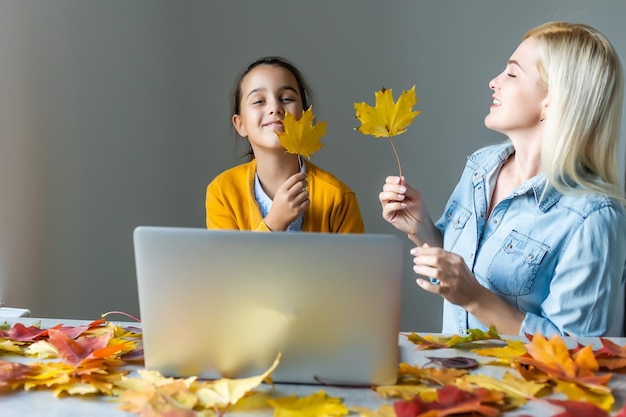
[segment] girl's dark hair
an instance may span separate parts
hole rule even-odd
[[[235,84],[231,97],[231,115],[239,114],[242,95],[242,82],[246,75],[255,68],[262,65],[278,66],[286,69],[293,74],[296,80],[301,98],[302,98],[303,109],[306,110],[310,107],[312,99],[312,93],[308,84],[299,69],[285,58],[278,56],[266,56],[258,59],[242,71],[237,78]],[[254,157],[251,146],[248,143],[248,149],[246,154],[250,159]],[[239,138],[235,130],[235,136]]]

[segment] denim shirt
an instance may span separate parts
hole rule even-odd
[[[523,183],[494,207],[488,218],[487,213],[494,183],[501,167],[514,150],[510,143],[484,147],[469,157],[459,182],[448,200],[444,213],[436,225],[443,235],[444,249],[460,255],[481,284],[504,299],[515,308],[526,313],[519,335],[540,333],[547,336],[554,334],[578,336],[619,336],[623,335],[624,305],[623,285],[626,278],[626,213],[622,204],[609,198],[593,194],[563,195],[550,186],[546,186],[545,174],[541,174]],[[465,334],[468,329],[488,329],[483,324],[462,308],[444,300],[443,334]]]

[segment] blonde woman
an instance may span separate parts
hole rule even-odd
[[[561,22],[550,22],[529,31],[508,61],[504,71],[491,80],[492,104],[485,120],[485,126],[508,137],[505,143],[488,146],[470,155],[461,178],[438,221],[433,224],[418,191],[405,183],[404,178],[388,177],[379,196],[383,218],[408,235],[417,246],[411,250],[420,288],[444,297],[443,333],[464,333],[471,328],[485,329],[494,324],[500,334],[554,334],[580,336],[619,336],[623,334],[626,249],[626,215],[616,159],[623,100],[623,71],[616,52],[604,36],[589,25]]]

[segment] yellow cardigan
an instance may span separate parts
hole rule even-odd
[[[236,166],[221,173],[208,185],[206,195],[206,224],[208,229],[231,229],[265,231],[270,231],[263,220],[259,207],[254,196],[254,181],[256,169],[256,160]],[[364,225],[355,193],[347,186],[330,173],[305,160],[308,188],[311,203],[305,212],[302,231],[308,232],[355,233],[364,233]]]

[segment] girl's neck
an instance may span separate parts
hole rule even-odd
[[[272,199],[280,186],[290,177],[300,171],[299,163],[297,155],[284,152],[283,154],[265,154],[255,157],[256,161],[256,172],[260,182],[266,194]]]

